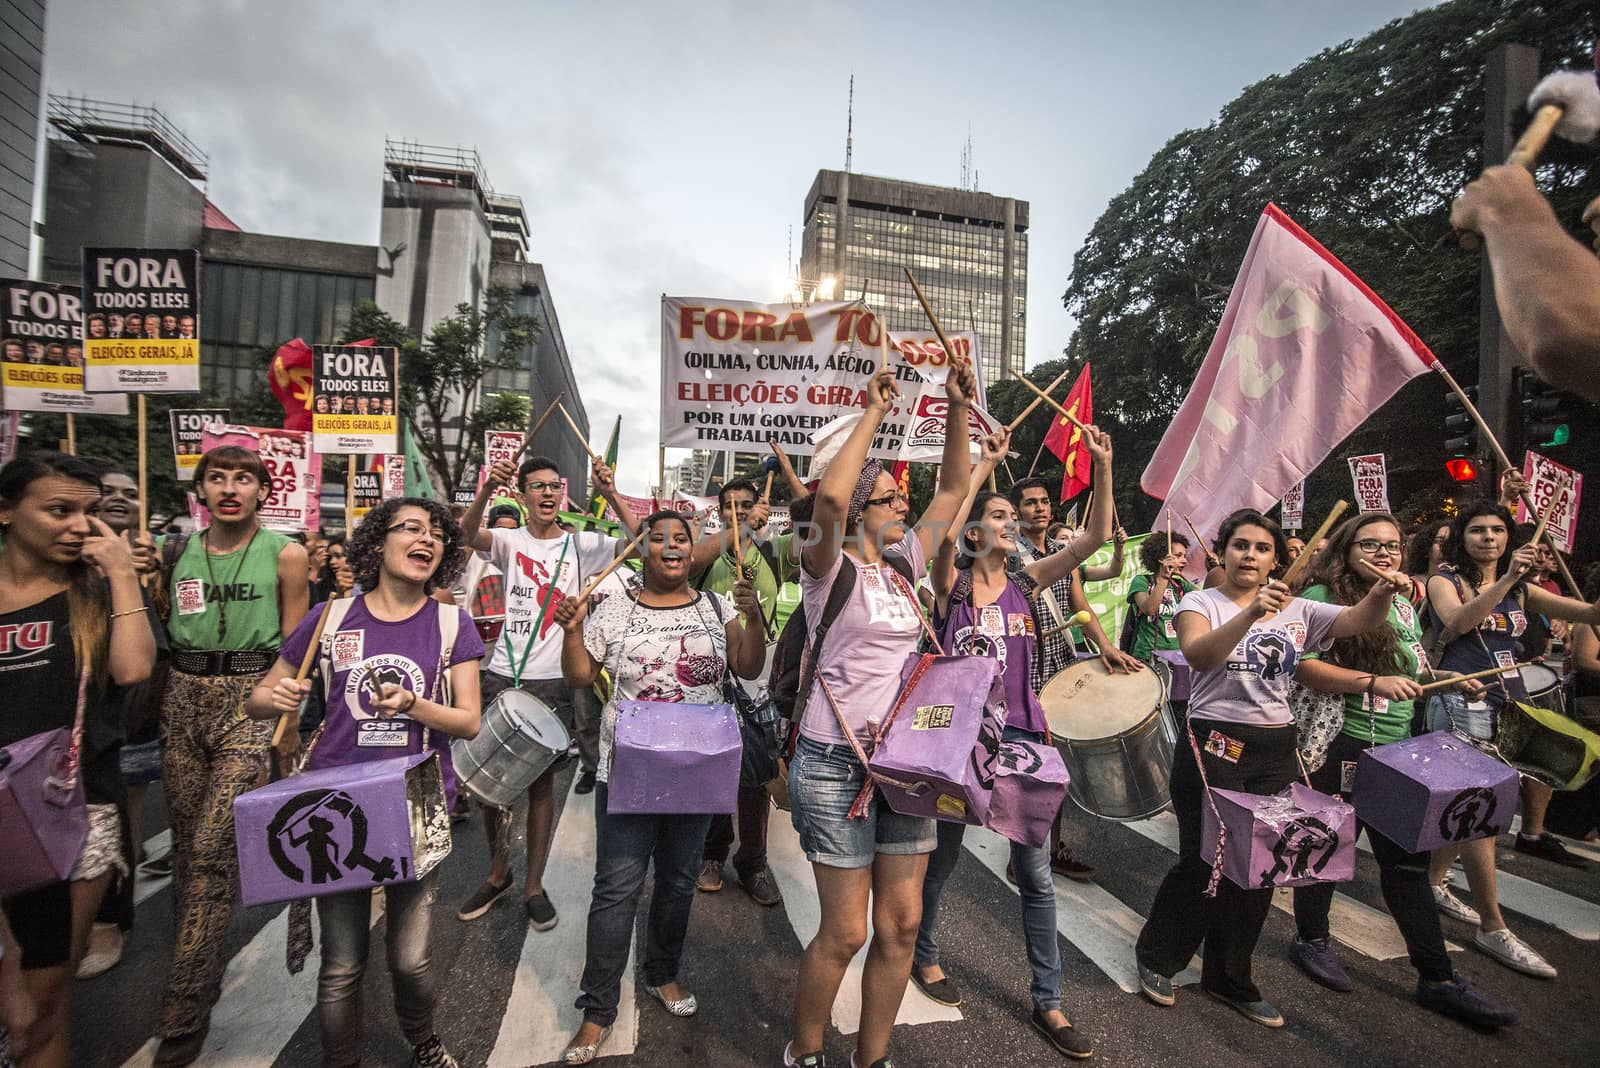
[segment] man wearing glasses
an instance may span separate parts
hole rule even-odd
[[[579,594],[587,581],[610,563],[620,549],[618,539],[593,531],[567,532],[560,525],[562,478],[554,460],[535,456],[515,468],[509,460],[495,463],[461,522],[468,544],[490,553],[491,563],[503,573],[505,584],[505,623],[483,677],[482,698],[485,711],[503,691],[517,686],[550,707],[577,742],[583,769],[578,786],[592,785],[598,750],[598,712],[591,692],[571,690],[563,680],[560,661],[563,632],[554,617],[563,599]],[[539,932],[557,925],[557,913],[542,884],[554,826],[553,781],[557,766],[550,767],[528,788],[527,865],[523,899],[529,925]],[[459,907],[458,918],[471,921],[486,913],[510,886],[508,836],[502,832],[507,811],[485,807],[485,823],[493,861],[488,879]],[[527,509],[526,525],[515,529],[482,529],[482,516],[495,487],[513,484],[519,488]],[[638,529],[637,519],[616,494],[611,468],[597,458],[593,467],[593,484],[621,519],[630,536]]]

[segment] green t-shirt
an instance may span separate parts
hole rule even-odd
[[[1175,576],[1175,582],[1169,582],[1163,596],[1157,617],[1152,618],[1139,610],[1136,598],[1152,589],[1154,577],[1151,573],[1142,573],[1132,580],[1127,598],[1135,622],[1131,655],[1148,663],[1156,650],[1178,650],[1179,643],[1175,628],[1175,618],[1179,598],[1197,588],[1181,576]]]
[[[276,650],[282,642],[277,587],[278,556],[290,539],[283,534],[261,528],[247,545],[228,554],[207,554],[199,534],[191,536],[171,575],[169,590],[171,609],[167,627],[174,650]],[[225,615],[226,637],[220,631]]]
[[[1379,745],[1410,738],[1414,701],[1391,701],[1375,696],[1370,699],[1377,706],[1373,714],[1368,711],[1368,694],[1345,694],[1345,721],[1343,733],[1363,741],[1375,740]],[[1411,602],[1397,596],[1390,607],[1389,624],[1395,631],[1402,661],[1395,669],[1383,673],[1416,678],[1424,655],[1417,614]],[[1299,594],[1306,599],[1326,603],[1330,600],[1327,588],[1319,583]],[[1302,659],[1316,659],[1324,655],[1316,652],[1305,652]]]
[[[768,626],[769,637],[774,636],[787,618],[787,611],[777,620],[781,605],[780,588],[785,577],[793,574],[798,565],[794,558],[794,538],[792,533],[773,537],[768,544],[781,574],[775,575],[757,545],[749,542],[744,542],[744,566],[752,575],[752,582]],[[699,589],[730,596],[738,577],[730,552],[723,552],[715,559],[695,584]]]

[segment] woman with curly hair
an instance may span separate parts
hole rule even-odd
[[[387,500],[369,512],[349,542],[350,567],[362,593],[350,601],[336,627],[326,626],[320,642],[326,677],[326,717],[304,765],[308,771],[431,751],[438,755],[447,806],[454,804],[456,785],[449,749],[451,737],[474,738],[480,725],[478,662],[485,650],[469,616],[462,609],[444,606],[430,596],[436,586],[448,586],[462,565],[463,532],[443,505],[420,497]],[[388,958],[400,1026],[413,1050],[413,1064],[428,1068],[452,1068],[456,1064],[433,1029],[436,977],[430,968],[430,917],[439,879],[437,869],[418,881],[385,886]],[[317,995],[326,1066],[357,1065],[361,1051],[362,980],[368,958],[370,892],[355,891],[324,896],[317,900],[323,943]],[[313,612],[287,638],[275,665],[250,696],[246,711],[259,720],[297,713],[312,684],[294,677],[317,628],[318,614]]]
[[[1433,521],[1413,532],[1408,541],[1401,570],[1413,578],[1418,590],[1415,600],[1420,603],[1426,595],[1425,588],[1427,580],[1439,568],[1450,541],[1451,520],[1447,518]]]
[[[1139,549],[1140,562],[1145,570],[1130,583],[1127,600],[1134,608],[1131,653],[1140,660],[1150,663],[1156,650],[1177,650],[1179,646],[1175,624],[1177,606],[1181,598],[1196,588],[1182,574],[1187,559],[1188,539],[1180,534],[1155,533],[1147,537]]]
[[[1403,597],[1393,599],[1387,626],[1335,640],[1326,653],[1306,652],[1297,671],[1297,680],[1311,689],[1344,695],[1344,729],[1330,742],[1324,764],[1311,775],[1312,786],[1329,794],[1353,792],[1343,779],[1365,749],[1410,738],[1414,702],[1422,693],[1416,678],[1425,665],[1416,609]],[[1419,978],[1415,998],[1425,1008],[1487,1028],[1515,1023],[1518,1015],[1478,992],[1453,971],[1428,882],[1429,854],[1408,852],[1370,827],[1366,827],[1386,905],[1400,930]],[[1335,530],[1316,562],[1314,582],[1301,596],[1310,601],[1352,606],[1365,598],[1379,580],[1374,570],[1392,574],[1400,561],[1401,541],[1397,520],[1387,513],[1371,512],[1350,519]],[[1288,951],[1289,960],[1315,982],[1341,993],[1353,990],[1353,983],[1331,950],[1329,915],[1335,891],[1333,883],[1319,883],[1294,889],[1297,934]],[[1457,684],[1461,693],[1475,697],[1483,693],[1483,684],[1471,679]]]

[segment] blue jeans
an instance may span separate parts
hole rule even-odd
[[[659,986],[677,977],[706,836],[712,817],[707,815],[610,815],[607,811],[607,783],[598,783],[595,790],[596,834],[596,864],[594,888],[587,922],[586,957],[576,1007],[583,1011],[585,1020],[608,1028],[618,1016],[621,981],[633,937],[638,901],[651,860],[655,861],[655,881],[649,911],[643,973],[646,985]]]
[[[317,997],[325,1066],[337,1068],[359,1064],[362,1048],[362,983],[369,956],[372,892],[363,890],[316,898],[322,941]],[[427,1041],[434,1032],[435,980],[431,971],[430,934],[431,909],[437,893],[437,869],[418,881],[384,886],[386,927],[385,942],[396,1011],[404,1036],[413,1046]]]
[[[1493,741],[1497,728],[1497,717],[1495,708],[1486,704],[1480,704],[1475,707],[1468,705],[1464,695],[1449,691],[1429,696],[1426,711],[1426,726],[1431,731],[1456,729],[1475,739]]]
[[[1060,1010],[1061,971],[1056,901],[1049,846],[1029,847],[1011,842],[1011,858],[1020,894],[1023,928],[1032,975],[1030,991],[1034,1005],[1042,1011]],[[927,968],[939,963],[939,948],[934,937],[943,889],[961,856],[966,824],[938,821],[938,845],[930,858],[922,894],[922,916],[916,941],[914,967]],[[1002,740],[1042,742],[1042,737],[1013,727],[1006,727]]]

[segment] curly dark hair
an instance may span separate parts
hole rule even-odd
[[[432,522],[444,533],[444,541],[438,563],[432,575],[424,584],[424,591],[430,594],[439,586],[448,586],[460,573],[466,561],[464,535],[459,525],[450,515],[448,508],[439,502],[419,497],[387,499],[368,512],[347,543],[348,562],[356,582],[362,590],[370,592],[377,587],[384,544],[395,516],[401,508],[412,507],[427,511]]]
[[[1447,518],[1432,521],[1414,532],[1408,543],[1402,569],[1409,575],[1426,577],[1430,571],[1430,560],[1432,547],[1440,531],[1451,526],[1451,520]]]
[[[1390,513],[1367,512],[1344,521],[1329,536],[1326,548],[1318,555],[1313,567],[1314,582],[1327,588],[1329,603],[1352,606],[1365,597],[1373,582],[1372,575],[1349,568],[1347,561],[1349,551],[1361,530],[1376,523],[1389,523],[1399,530],[1399,523]],[[1340,666],[1375,675],[1393,674],[1401,671],[1403,663],[1398,636],[1393,626],[1385,625],[1374,630],[1335,640],[1330,649],[1330,659]]]
[[[1144,571],[1154,574],[1159,568],[1163,559],[1168,553],[1168,535],[1164,532],[1150,534],[1140,545],[1139,554],[1140,563]],[[1190,543],[1184,535],[1173,532],[1170,536],[1171,544],[1188,548]]]

